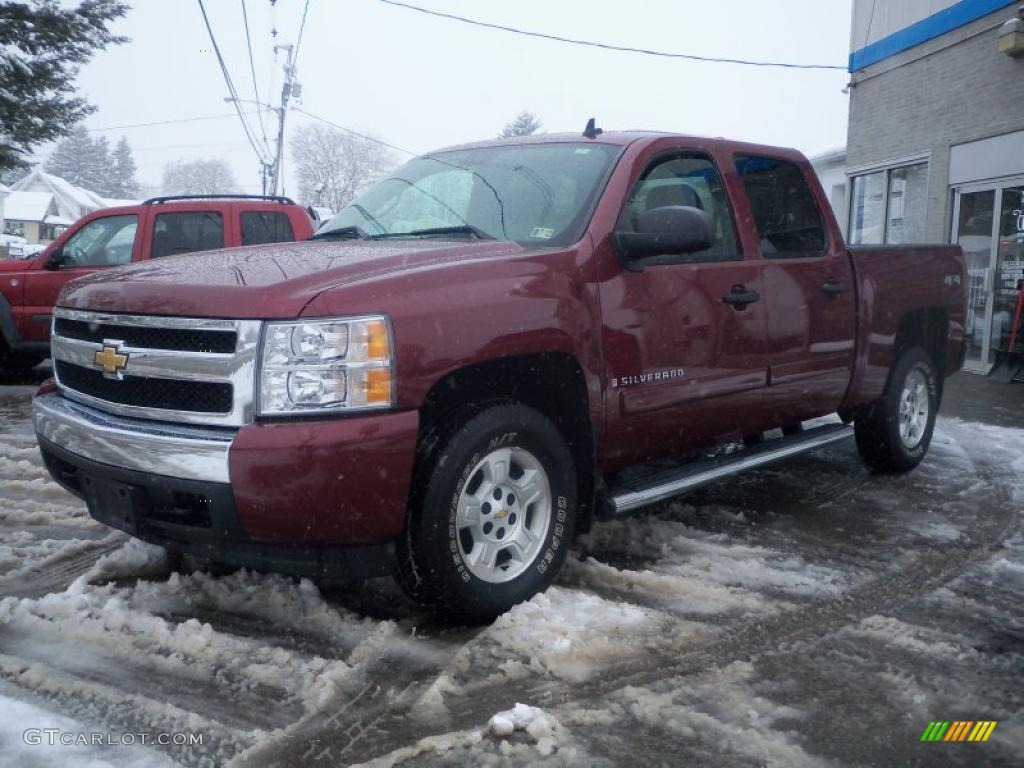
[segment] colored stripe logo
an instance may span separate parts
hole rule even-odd
[[[926,728],[919,741],[926,742],[950,741],[961,742],[965,741],[980,742],[988,741],[998,721],[932,721]]]

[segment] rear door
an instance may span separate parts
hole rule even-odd
[[[68,281],[106,268],[128,264],[137,256],[139,248],[139,215],[133,212],[94,216],[77,226],[59,247],[64,261],[57,269],[46,269],[45,264],[56,249],[49,249],[35,260],[25,276],[24,306],[13,308],[24,341],[46,341],[49,337],[52,309],[62,288]]]
[[[671,254],[645,259],[642,265],[624,263],[612,276],[600,283],[606,386],[607,433],[605,462],[612,467],[683,452],[724,436],[741,434],[748,424],[756,426],[767,373],[764,354],[765,314],[760,260],[744,253],[736,228],[734,214],[719,171],[710,153],[683,148],[659,152],[646,162],[616,226],[628,229],[635,213],[663,206],[682,205],[701,208],[712,220],[714,240],[711,248],[691,254]],[[749,299],[743,303],[728,303],[736,295]]]
[[[856,332],[856,301],[851,260],[839,235],[829,230],[817,184],[811,182],[809,167],[792,159],[767,155],[736,155],[735,165],[757,233],[764,262],[764,293],[767,310],[767,352],[770,360],[768,398],[774,424],[783,425],[836,411],[843,399],[853,372]]]

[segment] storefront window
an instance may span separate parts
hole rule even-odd
[[[881,244],[904,244],[924,241],[927,204],[928,163],[918,163],[875,172],[853,177],[850,216],[850,243],[854,245]]]
[[[889,186],[886,242],[892,244],[921,243],[925,238],[924,228],[927,205],[927,164],[918,164],[911,166],[892,169],[889,173]]]
[[[850,242],[855,245],[866,244],[879,244],[883,242],[883,231],[885,187],[885,171],[854,177],[852,181],[852,204],[850,230]]]

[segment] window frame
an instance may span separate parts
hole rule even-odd
[[[789,259],[804,261],[829,258],[833,251],[834,241],[822,201],[815,191],[816,186],[821,189],[820,182],[813,170],[804,165],[793,158],[776,155],[769,152],[734,152],[732,158],[739,188],[744,196],[752,221],[753,231],[761,258],[767,261],[783,261]],[[820,224],[823,236],[821,251],[793,251],[774,254],[766,253],[761,245],[762,236],[758,229],[752,200],[739,169],[740,158],[773,160],[793,166],[803,179],[815,208]],[[825,204],[831,212],[831,207],[826,196]]]
[[[889,226],[891,177],[892,171],[922,165],[926,165],[925,184],[925,218],[921,226],[926,230],[927,224],[928,206],[932,181],[932,160],[931,153],[900,158],[880,164],[852,168],[847,171],[846,232],[849,245],[859,247],[876,247],[892,245],[889,241]],[[853,216],[855,199],[853,193],[854,178],[876,174],[883,173],[882,238],[881,243],[853,243]]]
[[[650,266],[733,264],[746,261],[747,257],[737,224],[736,206],[720,164],[713,153],[705,149],[689,147],[675,147],[657,152],[644,165],[642,170],[630,184],[628,191],[615,219],[612,234],[612,242],[615,243],[615,234],[637,188],[655,167],[673,159],[695,159],[706,160],[715,170],[725,198],[733,231],[733,238],[736,249],[736,257],[731,259],[701,260],[692,259],[693,254],[671,254],[649,257],[636,261],[625,258],[618,247],[613,247],[616,256],[624,268],[632,271]]]

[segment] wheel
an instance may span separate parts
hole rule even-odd
[[[858,451],[863,460],[874,469],[887,472],[906,472],[917,466],[926,454],[932,435],[939,405],[939,383],[937,371],[929,355],[922,348],[914,347],[904,351],[896,361],[882,398],[855,419],[855,434]]]
[[[523,405],[497,405],[468,418],[422,460],[419,492],[414,495],[407,526],[398,548],[398,580],[409,596],[419,604],[457,621],[486,622],[548,587],[563,564],[573,534],[577,505],[575,463],[562,435],[544,415]]]

